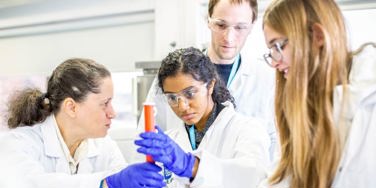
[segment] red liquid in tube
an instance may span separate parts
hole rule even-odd
[[[154,109],[154,103],[145,103],[143,104],[144,112],[145,130],[145,132],[154,132],[155,130],[155,126]],[[147,155],[146,157],[146,161],[149,162],[154,162],[154,161],[151,156]]]

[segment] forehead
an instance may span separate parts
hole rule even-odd
[[[265,39],[265,43],[266,41],[267,46],[273,45],[273,43],[284,37],[283,35],[277,32],[267,24],[265,24],[263,29],[264,31]]]
[[[98,93],[94,93],[90,92],[87,96],[85,101],[89,101],[100,100],[111,98],[113,97],[113,85],[112,78],[110,77],[106,77],[99,80],[99,85],[98,89],[99,91]]]
[[[212,18],[220,19],[225,21],[233,23],[244,22],[248,22],[252,21],[252,10],[248,2],[235,3],[231,3],[229,0],[221,0],[214,6],[213,11]]]
[[[178,73],[178,74],[174,76],[170,76],[165,79],[163,83],[163,88],[164,92],[169,92],[174,93],[179,92],[189,87],[193,86],[197,86],[201,84],[203,82],[195,80],[190,74]]]

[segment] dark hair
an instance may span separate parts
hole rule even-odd
[[[8,121],[8,128],[14,128],[22,126],[30,126],[36,123],[42,122],[52,113],[57,113],[63,100],[69,97],[78,102],[82,102],[89,93],[99,93],[99,86],[103,78],[111,76],[110,72],[102,65],[95,62],[93,60],[87,59],[73,58],[75,59],[69,59],[59,65],[53,72],[48,81],[47,92],[43,93],[38,89],[25,89],[14,95],[9,104],[8,113],[9,116]]]
[[[229,0],[231,4],[242,4],[240,3],[245,2],[249,3],[250,6],[252,10],[252,24],[257,19],[258,13],[258,5],[257,0]],[[222,0],[211,0],[209,1],[208,10],[208,14],[210,18],[213,14],[214,8],[218,3],[218,2]]]
[[[217,73],[216,68],[212,62],[210,61],[209,57],[204,54],[199,50],[195,48],[192,47],[188,48],[184,48],[176,50],[168,54],[168,56],[163,59],[158,74],[158,85],[163,91],[163,83],[166,78],[170,76],[175,76],[180,72],[184,74],[190,74],[195,80],[205,82],[203,83],[208,83],[213,80],[216,80],[213,91],[212,95],[213,101],[217,103],[221,103],[227,101],[232,102],[235,107],[234,99],[227,88],[224,83],[219,77]]]

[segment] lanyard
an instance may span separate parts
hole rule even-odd
[[[196,150],[196,141],[195,136],[194,125],[192,125],[189,129],[189,134],[191,145],[193,150]]]
[[[231,70],[227,84],[227,87],[228,89],[235,76],[236,72],[237,71],[241,60],[240,58],[240,54],[238,54],[235,59],[234,62],[234,63]],[[206,48],[205,53],[208,57],[208,51]]]
[[[227,88],[229,88],[229,87],[235,76],[235,75],[240,63],[240,55],[239,53],[236,57],[230,73],[227,84]]]

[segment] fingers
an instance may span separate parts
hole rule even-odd
[[[162,188],[166,186],[166,183],[162,181],[159,181],[151,179],[148,179],[140,185],[142,186],[140,187],[145,188]]]
[[[138,148],[137,151],[146,155],[151,155],[153,159],[154,160],[168,165],[172,163],[173,162],[172,155],[170,154],[168,154],[160,150],[156,150],[144,148]]]
[[[146,171],[145,171],[143,175],[145,179],[147,179],[157,181],[163,181],[164,179],[164,177],[160,174],[156,172]]]
[[[140,140],[135,140],[134,143],[139,146],[143,147],[159,149],[164,149],[162,148],[168,147],[168,144],[162,141],[153,139],[144,139]]]
[[[157,125],[154,127],[158,130],[158,134],[165,135],[162,129]]]
[[[137,152],[142,153],[146,155],[152,155],[153,159],[155,157],[163,156],[165,152],[163,150],[150,148],[141,147],[137,149]]]
[[[137,164],[134,165],[139,165],[142,170],[157,172],[157,173],[161,171],[162,169],[162,168],[155,164],[153,163],[146,162]]]
[[[143,132],[145,133],[141,133],[139,136],[144,139],[153,139],[157,140],[164,141],[167,139],[167,136],[163,134],[154,132]]]
[[[141,169],[143,170],[142,177],[142,182],[139,183],[142,184],[143,187],[160,188],[166,186],[166,185],[163,181],[164,179],[162,175],[158,173],[163,169],[153,163],[149,163],[145,162],[146,163],[141,163],[139,164]]]
[[[143,176],[141,180],[143,180],[138,183],[141,187],[157,188],[161,188],[166,186],[166,184],[162,175],[158,173],[154,172],[150,172],[146,171],[147,172],[144,172],[142,176]]]
[[[134,143],[139,146],[140,146],[137,150],[137,152],[149,155],[171,155],[171,154],[174,150],[171,144],[167,143],[160,143],[156,141],[148,140],[136,140]]]

